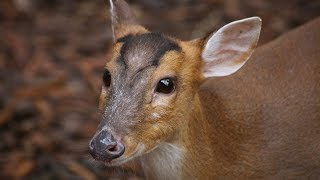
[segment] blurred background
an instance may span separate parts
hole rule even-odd
[[[119,173],[133,179],[141,175],[133,175],[132,170],[122,169],[110,169],[95,161],[88,154],[87,145],[99,122],[99,116],[97,112],[98,99],[106,53],[111,44],[112,35],[110,25],[109,2],[104,0],[0,0],[0,179],[119,179]],[[176,0],[129,0],[131,5],[141,23],[151,30],[160,31],[179,38],[185,40],[204,36],[208,32],[214,30],[231,21],[251,16],[260,16],[264,22],[259,46],[302,24],[320,15],[320,0]]]

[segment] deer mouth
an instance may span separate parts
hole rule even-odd
[[[145,149],[145,145],[143,143],[139,143],[136,147],[134,151],[128,155],[125,154],[120,157],[110,161],[111,162],[104,162],[106,166],[118,166],[124,164],[129,161],[133,159],[142,155]]]

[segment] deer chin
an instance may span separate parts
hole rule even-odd
[[[139,143],[136,147],[135,150],[127,155],[125,154],[120,157],[109,162],[104,162],[106,166],[119,166],[124,164],[131,160],[133,160],[133,159],[142,155],[145,149],[145,145],[143,143]]]

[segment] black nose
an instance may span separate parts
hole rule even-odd
[[[121,143],[116,141],[112,135],[108,131],[104,130],[92,139],[89,145],[89,151],[90,153],[95,159],[105,161],[110,161],[121,156],[124,153],[125,149],[124,145]]]

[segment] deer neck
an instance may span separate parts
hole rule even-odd
[[[180,129],[173,138],[161,144],[156,148],[147,154],[140,158],[141,164],[144,171],[147,179],[183,179],[186,177],[194,177],[193,173],[189,175],[185,169],[190,169],[194,168],[194,165],[202,166],[200,158],[204,156],[198,156],[199,152],[203,154],[210,154],[210,152],[203,152],[209,148],[205,148],[209,146],[209,142],[206,136],[203,135],[207,133],[207,123],[203,117],[201,103],[198,94],[196,94],[193,103],[192,101],[191,111],[186,111],[183,119],[180,120]],[[187,158],[193,157],[191,156],[196,156],[191,159],[197,161],[193,164],[187,164]],[[183,174],[182,172],[186,172],[188,174]]]

